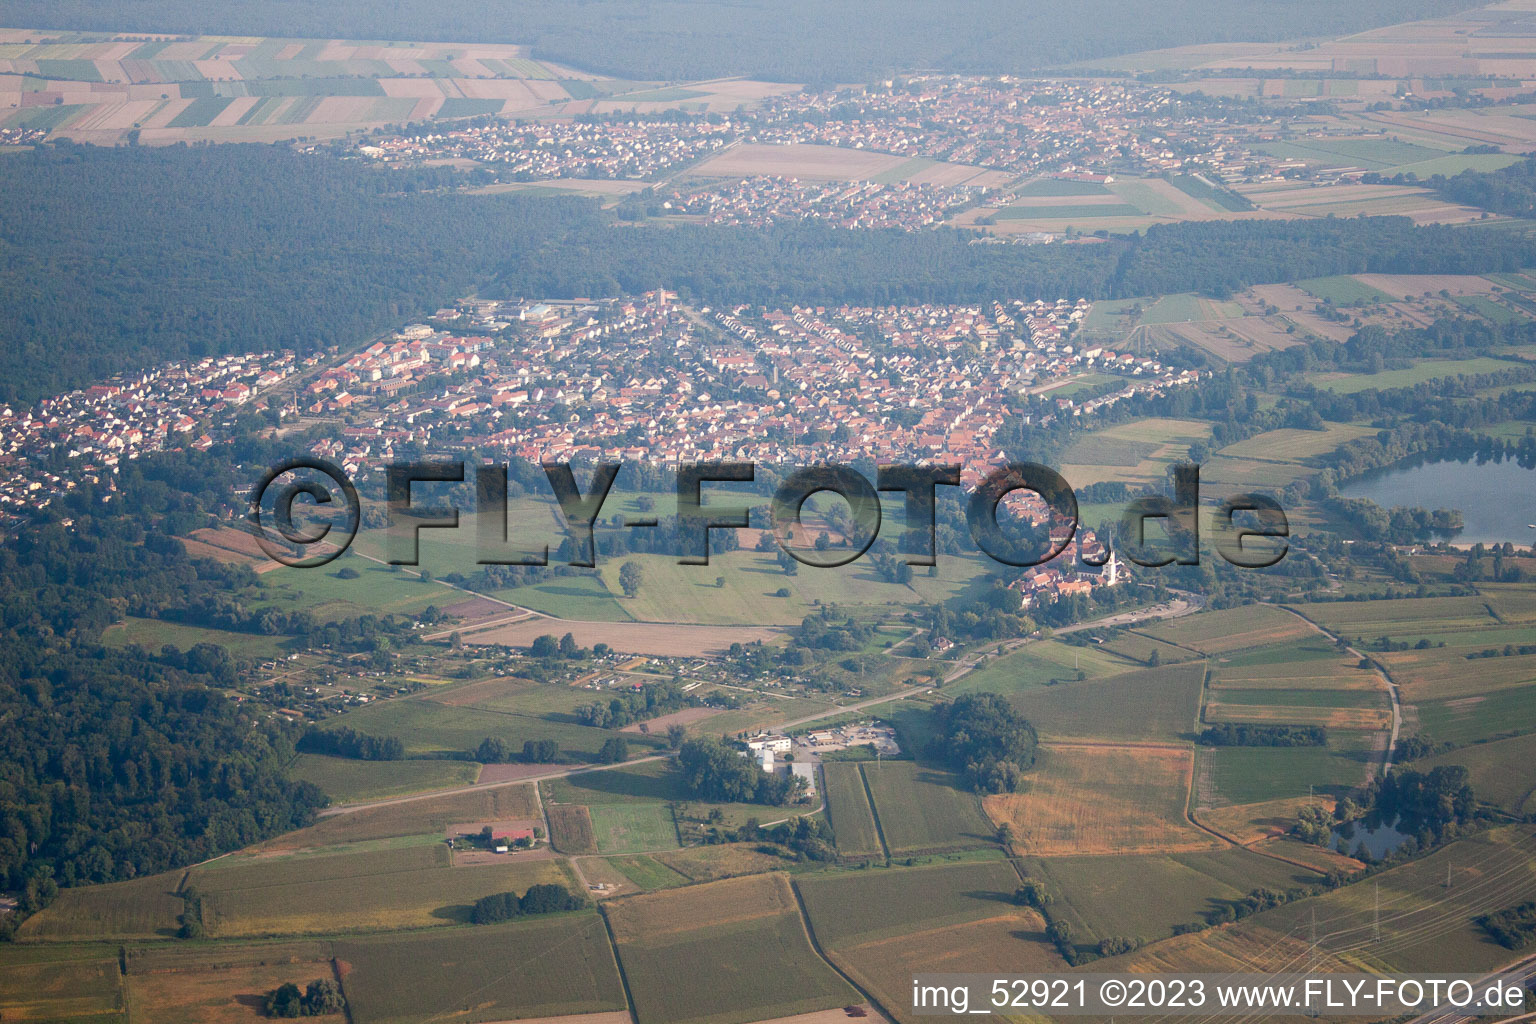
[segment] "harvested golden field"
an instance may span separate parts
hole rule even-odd
[[[1190,824],[1184,815],[1193,773],[1193,752],[1184,747],[1148,745],[1042,744],[1041,755],[1022,792],[984,797],[983,807],[994,823],[1012,825],[1018,851],[1037,856],[1195,851],[1218,847],[1220,841]]]
[[[701,928],[741,923],[791,912],[798,914],[796,902],[785,877],[777,873],[730,879],[699,886],[629,898],[607,905],[609,921],[617,942],[652,942]]]
[[[1204,720],[1209,723],[1241,722],[1263,724],[1282,724],[1302,726],[1320,726],[1337,729],[1371,731],[1389,728],[1391,723],[1391,712],[1385,708],[1346,708],[1291,705],[1228,704],[1213,700],[1205,705]]]
[[[551,835],[551,842],[555,849],[564,854],[594,854],[598,852],[591,818],[588,806],[576,804],[551,804],[546,805]]]
[[[1249,804],[1200,809],[1195,816],[1200,822],[1241,844],[1249,844],[1287,832],[1296,822],[1298,813],[1305,806],[1322,804],[1323,801],[1307,797],[1289,797]]]

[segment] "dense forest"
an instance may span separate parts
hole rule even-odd
[[[526,44],[540,57],[623,78],[647,80],[701,79],[744,74],[779,81],[866,81],[906,69],[1014,73],[1147,49],[1232,40],[1265,41],[1346,34],[1375,26],[1456,12],[1464,6],[1456,0],[1361,0],[1346,5],[1322,0],[1195,0],[1170,6],[1150,0],[1082,0],[1068,5],[1042,0],[960,0],[940,5],[924,0],[570,0],[512,0],[492,5],[462,1],[404,0],[384,6],[352,0],[260,0],[213,6],[196,0],[6,0],[3,23],[77,29],[363,39],[412,39]]]
[[[306,823],[326,799],[312,784],[288,782],[283,768],[293,755],[298,729],[240,706],[223,694],[232,673],[227,652],[205,644],[186,652],[105,649],[96,642],[101,630],[139,598],[184,608],[241,585],[249,571],[189,558],[167,530],[212,498],[203,488],[225,486],[228,476],[190,456],[140,460],[122,474],[122,501],[105,507],[89,486],[70,493],[49,515],[0,549],[0,889],[21,889],[23,914],[39,908],[59,886],[133,878],[194,862]]]
[[[0,401],[26,401],[131,367],[232,351],[290,348],[305,352],[336,344],[353,345],[374,332],[463,294],[495,253],[523,247],[592,216],[590,203],[425,193],[443,179],[438,174],[386,176],[355,163],[306,157],[286,147],[242,146],[104,149],[63,145],[4,157],[0,212],[0,295],[7,314],[0,322]]]
[[[972,232],[844,231],[813,223],[759,229],[615,225],[592,201],[571,198],[470,195],[443,188],[463,179],[444,169],[384,173],[354,162],[296,153],[286,147],[244,145],[105,149],[64,144],[3,157],[7,187],[0,194],[0,296],[9,315],[0,322],[0,402],[22,402],[166,359],[286,347],[302,351],[351,344],[482,286],[484,295],[571,297],[635,293],[664,285],[700,302],[827,303],[969,302],[1012,297],[1106,298],[1189,291],[1223,295],[1246,285],[1341,273],[1467,273],[1509,270],[1536,263],[1536,243],[1517,235],[1414,226],[1405,218],[1195,223],[1154,227],[1144,235],[1043,246],[975,244]]]
[[[1432,177],[1424,183],[1448,200],[1513,217],[1529,218],[1536,214],[1536,159],[1527,159],[1496,171],[1482,172],[1468,170],[1449,177],[1438,175]]]
[[[1002,696],[988,693],[962,695],[944,709],[939,744],[943,758],[956,770],[964,773],[969,784],[980,793],[1011,792],[1018,787],[1023,772],[1034,765],[1038,739],[1035,728],[1014,710]]]

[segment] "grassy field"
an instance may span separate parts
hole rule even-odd
[[[982,813],[975,795],[964,789],[959,776],[902,761],[885,761],[862,765],[882,835],[893,857],[928,852],[990,846],[993,842],[993,828]]]
[[[465,755],[487,737],[500,737],[512,750],[520,750],[527,739],[555,739],[561,751],[594,760],[604,741],[617,733],[533,715],[499,712],[448,705],[429,700],[407,698],[374,703],[333,721],[369,735],[398,736],[405,742],[407,755],[446,754]],[[657,746],[664,741],[630,733],[626,737],[632,749]]]
[[[1022,873],[1043,880],[1053,897],[1051,913],[1068,921],[1079,944],[1087,947],[1112,936],[1134,937],[1149,942],[1169,937],[1174,926],[1201,921],[1206,913],[1261,886],[1280,889],[1317,883],[1318,875],[1239,848],[1229,848],[1210,852],[1149,856],[1029,858],[1021,864]],[[1126,893],[1142,893],[1142,898],[1126,900]]]
[[[626,878],[645,892],[685,885],[691,880],[688,876],[651,856],[641,855],[611,858],[607,861]]]
[[[1161,665],[1188,661],[1201,657],[1197,653],[1167,643],[1132,630],[1108,637],[1099,648],[1131,661],[1146,664],[1155,655]]]
[[[1340,394],[1352,394],[1369,389],[1383,390],[1412,387],[1433,380],[1461,375],[1488,374],[1507,371],[1515,365],[1506,360],[1484,357],[1476,357],[1465,359],[1424,359],[1406,369],[1388,370],[1373,374],[1346,374],[1324,373],[1308,375],[1307,379],[1321,388]]]
[[[1464,745],[1519,732],[1536,731],[1536,703],[1529,688],[1456,698],[1446,701],[1420,703],[1416,705],[1422,736],[1433,742],[1447,742]]]
[[[307,934],[467,923],[470,907],[477,898],[499,892],[521,891],[536,883],[572,884],[558,860],[513,860],[472,867],[449,867],[444,845],[394,847],[312,857],[220,860],[191,872],[186,883],[204,894],[204,922],[210,934],[219,937]]]
[[[1536,760],[1536,733],[1467,747],[1425,759],[1410,765],[1414,770],[1427,771],[1438,765],[1461,765],[1468,769],[1473,790],[1479,800],[1496,805],[1517,814],[1528,813],[1536,803],[1532,798],[1536,793],[1536,778],[1532,777],[1529,768]]]
[[[1029,182],[1017,190],[1019,196],[1067,196],[1108,195],[1112,192],[1107,186],[1099,183],[1045,178]]]
[[[1296,282],[1296,286],[1318,298],[1336,305],[1391,303],[1395,299],[1389,294],[1348,275],[1340,275],[1331,277],[1315,278]]]
[[[1137,671],[1100,679],[1066,683],[1024,692],[1011,698],[1012,705],[1032,723],[1044,738],[1093,738],[1123,740],[1177,740],[1192,735],[1199,715],[1204,663],[1200,662]]]
[[[861,1001],[855,992],[813,953],[789,882],[781,875],[760,875],[610,901],[605,908],[634,1001],[638,1024],[739,1024],[840,1006]]]
[[[284,655],[283,637],[258,635],[187,625],[160,620],[127,616],[122,622],[108,627],[103,633],[101,642],[110,647],[125,647],[133,643],[157,654],[166,644],[185,651],[200,643],[211,643],[225,648],[235,657],[270,659]]]
[[[1258,748],[1223,747],[1200,751],[1202,759],[1209,759],[1215,790],[1221,800],[1234,804],[1246,804],[1307,795],[1310,790],[1319,793],[1342,793],[1363,783],[1367,764],[1379,758],[1364,741],[1365,734],[1333,733],[1328,747]]]
[[[289,768],[290,777],[316,784],[335,802],[342,803],[369,800],[471,784],[476,781],[480,766],[473,762],[436,760],[365,761],[311,754],[300,754]]]
[[[823,766],[828,815],[836,836],[836,844],[840,855],[856,858],[881,857],[884,852],[869,803],[859,765],[855,763],[829,763]]]
[[[1040,758],[1022,791],[985,797],[983,804],[991,820],[1012,824],[1017,849],[1038,856],[1194,851],[1210,848],[1215,840],[1186,821],[1185,810],[1191,782],[1192,756],[1189,749],[1169,746],[1052,745],[1042,747]]]
[[[654,761],[646,763],[550,780],[542,784],[549,800],[557,803],[586,805],[591,813],[595,826],[603,807],[619,805],[646,806],[666,812],[666,804],[670,802],[686,805],[691,816],[704,816],[717,807],[722,813],[721,825],[737,828],[749,818],[777,817],[776,809],[749,803],[711,803],[693,798],[669,761]],[[677,845],[675,833],[669,845]]]
[[[1079,671],[1087,678],[1099,678],[1124,672],[1136,666],[1119,656],[1096,647],[1072,647],[1055,641],[1043,640],[1030,643],[1016,651],[988,661],[947,688],[947,693],[980,692],[1011,694],[1028,691],[1057,682],[1074,680]]]
[[[997,913],[1001,904],[1008,903],[1019,884],[1018,876],[1007,861],[999,859],[906,868],[873,868],[802,876],[795,880],[819,942],[835,949],[903,935],[919,927],[938,927]]]
[[[350,967],[345,983],[353,1024],[413,1024],[425,1020],[484,1022],[619,1010],[627,1005],[612,951],[598,916],[586,912],[468,929],[359,938],[336,943],[336,956]]]
[[[649,803],[606,803],[592,805],[589,809],[599,854],[626,854],[674,848],[678,845],[676,826],[671,811],[664,805]]]

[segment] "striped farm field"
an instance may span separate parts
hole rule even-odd
[[[823,764],[823,772],[829,819],[833,827],[839,854],[846,857],[862,858],[883,856],[884,852],[868,800],[860,767],[856,762],[828,762]]]
[[[508,924],[355,938],[335,943],[335,955],[348,966],[345,987],[352,1024],[411,1024],[431,1020],[483,1022],[624,1010],[626,1002],[615,960],[600,918],[591,912],[517,921]]]
[[[1281,643],[1314,634],[1314,630],[1303,620],[1281,609],[1266,605],[1247,605],[1242,607],[1202,613],[1146,627],[1139,631],[1161,640],[1187,647],[1212,655],[1224,654]]]
[[[814,953],[798,905],[785,876],[769,873],[608,901],[604,907],[633,1000],[637,1024],[740,1024],[859,1003],[861,997]]]
[[[892,856],[993,846],[994,830],[983,814],[976,795],[965,788],[959,776],[906,761],[884,761],[861,766],[872,797],[880,831]]]
[[[874,995],[905,1024],[912,1020],[909,1007],[912,974],[923,971],[1060,971],[1065,965],[1044,937],[1044,921],[1036,911],[1013,905],[1010,897],[1020,878],[1006,860],[907,868],[884,868],[801,876],[795,880],[819,943],[837,966]]]

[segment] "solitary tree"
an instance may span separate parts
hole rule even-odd
[[[638,596],[643,580],[643,572],[639,564],[633,561],[627,561],[620,567],[619,576],[620,586],[627,597],[632,598]]]

